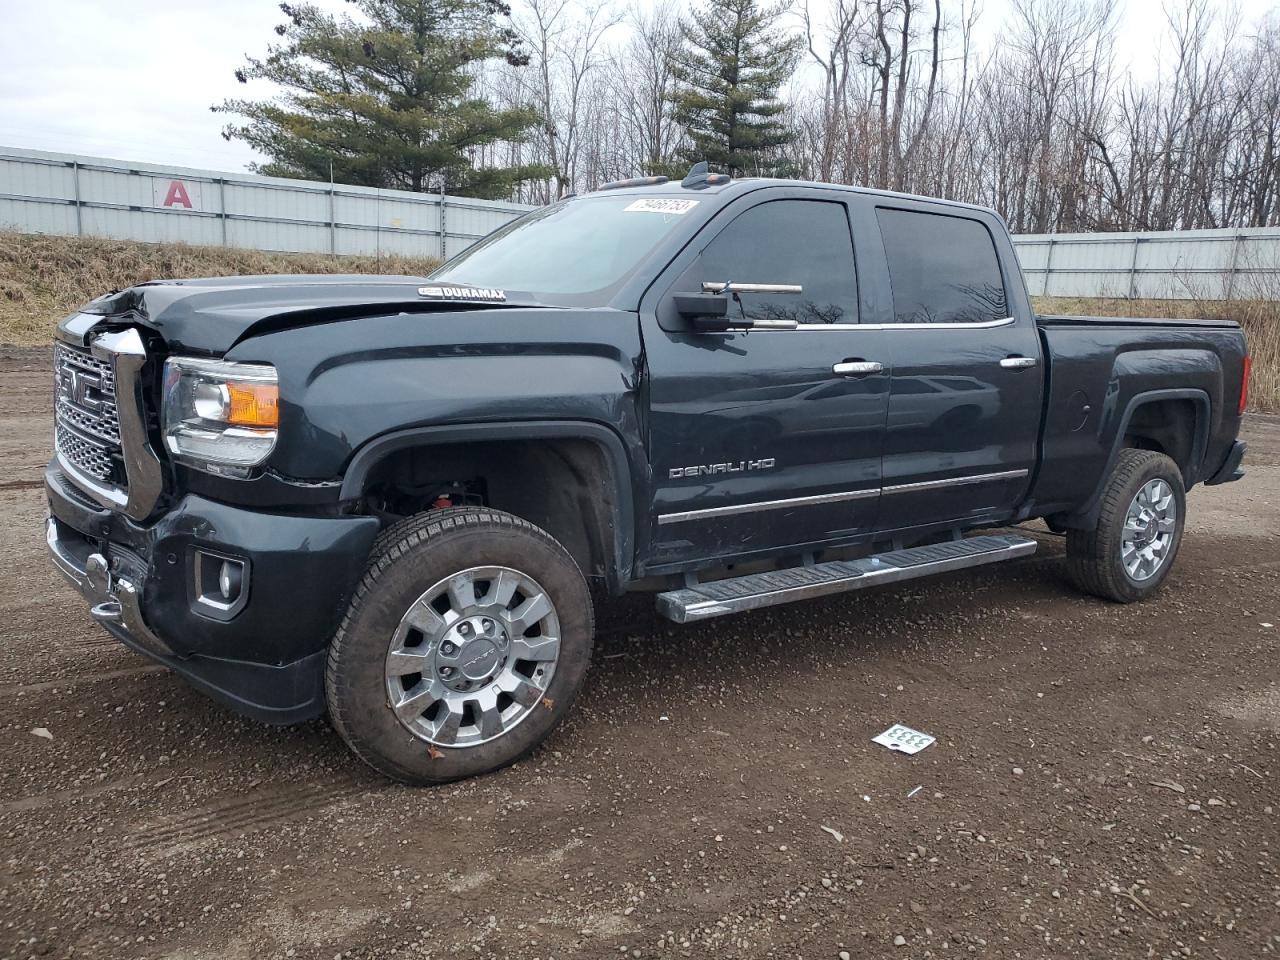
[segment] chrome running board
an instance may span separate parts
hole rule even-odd
[[[1016,535],[986,535],[961,540],[897,550],[849,561],[833,561],[715,581],[662,593],[657,596],[657,609],[661,615],[678,623],[692,622],[732,613],[812,598],[1023,557],[1035,553],[1037,541]]]

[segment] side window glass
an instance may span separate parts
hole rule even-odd
[[[877,215],[889,268],[896,323],[970,323],[1004,319],[1010,315],[994,243],[986,227],[977,220],[962,217],[880,208]]]
[[[743,314],[750,319],[787,319],[806,324],[857,323],[857,295],[852,243],[844,205],[829,201],[779,200],[757,205],[738,216],[714,238],[702,252],[703,281],[799,285],[803,288],[800,294],[739,294]]]

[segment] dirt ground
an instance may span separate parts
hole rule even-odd
[[[1124,608],[1075,595],[1062,581],[1062,541],[1042,532],[1040,553],[1025,561],[681,628],[658,619],[643,596],[603,609],[594,666],[574,716],[534,757],[501,773],[441,789],[415,790],[385,783],[355,760],[323,722],[277,730],[238,718],[108,638],[44,560],[39,470],[49,448],[49,376],[43,354],[12,351],[0,360],[0,549],[11,571],[0,582],[0,956],[224,958],[521,957],[956,957],[1259,957],[1280,953],[1280,419],[1250,417],[1245,481],[1193,493],[1183,554],[1166,590],[1155,602]],[[869,739],[897,720],[937,735],[938,743],[912,758],[885,750]]]

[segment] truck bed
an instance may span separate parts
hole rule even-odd
[[[1125,435],[1136,405],[1160,402],[1160,415],[1171,427],[1166,449],[1184,471],[1188,487],[1215,475],[1232,448],[1240,422],[1239,402],[1246,349],[1244,336],[1236,322],[1222,320],[1095,317],[1087,316],[1037,316],[1037,321],[1047,366],[1047,386],[1041,448],[1042,464],[1032,494],[1037,513],[1050,514],[1057,510],[1077,512],[1092,505],[1080,483],[1093,487],[1108,474],[1117,439]]]

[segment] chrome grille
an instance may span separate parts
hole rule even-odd
[[[88,478],[123,490],[126,485],[123,462],[115,388],[115,374],[112,365],[91,355],[89,351],[55,343],[55,446],[61,458],[74,470]]]

